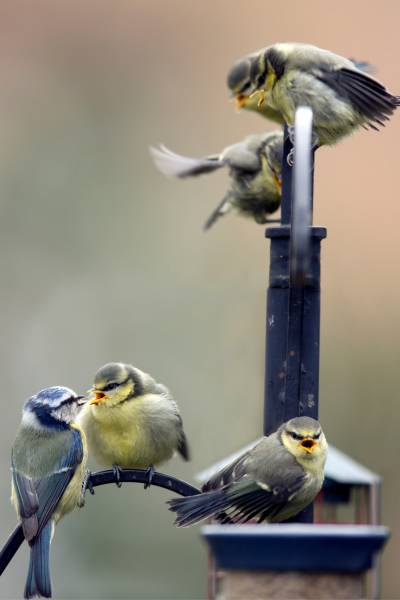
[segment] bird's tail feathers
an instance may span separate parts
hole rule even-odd
[[[232,206],[232,195],[229,191],[224,197],[222,201],[220,202],[216,208],[211,214],[207,220],[204,225],[204,230],[208,230],[219,218],[231,210]]]
[[[221,511],[231,503],[222,489],[202,493],[197,495],[174,499],[167,502],[170,510],[176,513],[175,525],[183,527],[197,523]]]
[[[154,162],[159,171],[165,175],[171,177],[177,177],[182,178],[196,176],[214,171],[222,167],[225,163],[219,159],[218,155],[215,155],[200,159],[196,159],[177,154],[173,152],[163,145],[158,148],[149,147]]]
[[[50,563],[50,546],[52,531],[52,522],[50,521],[43,529],[33,543],[30,550],[30,559],[28,573],[25,588],[24,597],[27,599],[39,596],[50,598],[51,594]]]

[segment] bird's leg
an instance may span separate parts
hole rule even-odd
[[[113,464],[112,467],[113,472],[114,476],[115,482],[118,488],[121,488],[122,484],[121,480],[120,479],[121,473],[121,469],[117,464]]]
[[[311,139],[312,149],[314,152],[320,147],[320,143],[319,138],[315,131],[313,129],[312,131],[312,135]]]
[[[288,125],[288,133],[289,139],[293,146],[289,153],[287,157],[287,161],[289,166],[293,166],[294,160],[294,153],[295,139],[294,134],[295,130],[294,126]],[[311,140],[311,150],[315,152],[319,148],[320,144],[319,138],[315,131],[312,129]]]
[[[144,489],[146,489],[151,486],[152,480],[155,472],[155,468],[154,465],[151,464],[146,471],[147,476],[147,480],[145,484],[144,485]]]
[[[91,471],[87,469],[86,469],[84,478],[82,482],[81,491],[80,497],[78,501],[78,507],[80,508],[84,507],[85,503],[85,494],[87,489],[88,489],[92,496],[95,492],[90,479],[91,475]]]

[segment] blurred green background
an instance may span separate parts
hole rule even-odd
[[[169,386],[180,404],[194,459],[189,466],[175,459],[164,470],[190,480],[196,472],[262,433],[265,296],[269,247],[262,227],[230,214],[205,235],[201,225],[227,189],[226,173],[185,182],[166,180],[153,167],[147,146],[163,142],[177,152],[197,156],[214,152],[248,134],[275,127],[254,114],[235,112],[225,85],[226,72],[236,58],[276,41],[306,41],[376,65],[376,74],[395,94],[400,92],[399,64],[397,48],[400,3],[388,0],[378,6],[360,1],[327,3],[314,0],[274,3],[270,1],[98,0],[21,1],[3,0],[0,4],[0,216],[1,438],[1,471],[0,534],[3,541],[16,522],[9,500],[9,455],[24,399],[46,385],[63,384],[80,391],[88,389],[96,369],[109,360],[132,362]],[[361,132],[337,146],[317,152],[314,223],[329,227],[322,258],[321,420],[331,442],[383,476],[383,521],[393,532],[383,560],[383,598],[399,598],[398,557],[400,550],[399,521],[399,424],[400,262],[398,184],[400,119],[398,114],[382,133]],[[206,554],[197,529],[177,531],[163,502],[171,495],[155,487],[146,492],[140,486],[126,485],[119,491],[113,486],[99,489],[84,509],[65,519],[57,529],[52,555],[53,584],[56,598],[200,599],[206,596]],[[27,566],[27,548],[23,547],[0,580],[0,598],[21,597]]]

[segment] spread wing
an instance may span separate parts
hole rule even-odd
[[[180,155],[173,152],[161,144],[159,148],[150,148],[150,152],[157,168],[166,176],[174,176],[182,178],[201,175],[207,173],[212,172],[224,166],[225,162],[221,160],[218,155],[206,157],[201,159],[196,159]]]
[[[38,478],[29,477],[19,471],[15,465],[12,455],[12,475],[16,494],[25,538],[30,542],[41,532],[51,517],[73,476],[78,465],[83,461],[83,447],[79,431],[72,429],[71,433],[69,447],[65,448],[65,453],[62,457],[54,466],[54,470],[44,477]]]
[[[382,84],[366,74],[357,70],[349,68],[342,68],[335,70],[322,70],[315,74],[318,79],[332,88],[340,96],[347,96],[355,108],[368,122],[367,124],[373,129],[377,129],[375,123],[384,127],[384,122],[388,120],[393,113],[396,107],[400,105],[400,98],[389,93]]]
[[[302,487],[304,482],[304,475],[302,474],[292,479],[288,485],[277,485],[271,486],[261,481],[245,479],[234,483],[228,484],[219,489],[215,489],[193,496],[169,500],[170,510],[177,513],[175,522],[179,526],[186,526],[191,525],[209,517],[217,517],[221,523],[244,523],[256,518],[259,522],[276,517],[288,504]]]

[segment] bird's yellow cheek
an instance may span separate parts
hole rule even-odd
[[[282,182],[280,177],[275,173],[273,173],[273,180],[277,189],[278,193],[281,193],[282,189]]]

